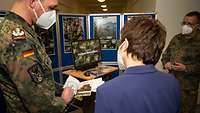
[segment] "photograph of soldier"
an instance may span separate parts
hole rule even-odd
[[[70,44],[69,42],[76,40],[82,40],[84,36],[84,17],[75,17],[69,16],[71,17],[63,17],[63,25],[65,44],[64,43],[65,47],[65,52],[69,52],[71,50],[70,48]]]

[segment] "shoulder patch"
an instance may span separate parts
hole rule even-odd
[[[12,32],[12,38],[14,41],[25,40],[26,38],[24,30],[17,27],[18,28],[15,28]]]
[[[34,65],[28,69],[28,72],[33,82],[38,83],[36,84],[42,83],[42,82],[44,78],[43,73],[41,69],[42,69],[41,65],[37,63],[37,64]]]

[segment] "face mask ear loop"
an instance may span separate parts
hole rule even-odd
[[[121,48],[125,43],[125,41],[123,42],[122,43],[119,47],[120,50]]]
[[[37,14],[34,8],[33,11],[33,12],[36,18],[37,20],[38,18]]]
[[[119,49],[122,48],[122,47],[124,44],[127,50],[129,44],[127,39],[125,38],[124,42],[119,46]]]
[[[125,40],[125,45],[126,49],[128,49],[129,43],[126,37]]]
[[[41,2],[41,0],[38,0],[39,3],[44,13],[46,12]]]

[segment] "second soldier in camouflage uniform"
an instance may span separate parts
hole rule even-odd
[[[198,93],[198,89],[200,77],[200,33],[199,22],[200,24],[199,12],[189,12],[185,17],[183,23],[183,27],[185,27],[185,25],[190,26],[194,29],[191,31],[187,29],[183,28],[183,29],[182,33],[175,36],[171,41],[168,47],[164,53],[162,57],[162,62],[165,68],[166,69],[176,77],[181,85],[182,93],[182,113],[195,113],[195,109],[197,102]]]
[[[55,85],[53,79],[52,73],[51,62],[48,56],[45,51],[44,45],[41,43],[40,39],[37,35],[33,30],[28,22],[24,20],[25,19],[13,12],[20,13],[16,11],[17,7],[27,6],[24,0],[17,0],[12,11],[14,11],[9,13],[5,18],[0,25],[0,88],[3,92],[3,95],[6,101],[7,111],[9,113],[62,113],[67,103],[72,98],[73,92],[70,88],[64,89],[62,97],[55,97]],[[41,4],[39,0],[35,0],[34,3],[42,5],[45,1],[47,7],[48,6],[47,2],[49,3],[53,3],[57,4],[57,0],[43,0]]]

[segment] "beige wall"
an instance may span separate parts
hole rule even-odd
[[[166,47],[173,36],[181,31],[181,27],[180,22],[181,22],[184,15],[190,11],[196,10],[200,11],[200,0],[175,0],[177,1],[171,0],[157,0],[156,3],[156,10],[155,10],[157,14],[159,20],[166,26],[167,34]],[[162,69],[161,67],[161,63],[158,63],[157,65],[158,69]]]
[[[185,14],[191,11],[196,10],[200,11],[200,0],[176,0],[176,4],[174,1],[175,0],[157,0],[156,5],[156,12],[159,20],[166,26],[168,34],[167,35],[167,42],[176,34],[180,32],[181,27],[180,23]]]
[[[10,9],[12,4],[14,1],[15,0],[0,0],[0,10],[9,10]]]

